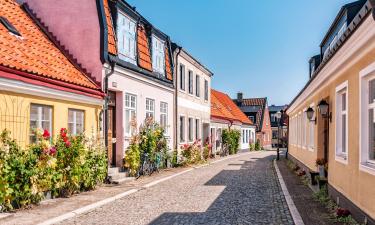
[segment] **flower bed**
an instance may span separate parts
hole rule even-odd
[[[59,135],[56,139],[51,138],[48,131],[36,131],[37,142],[25,148],[21,148],[16,141],[10,138],[10,133],[5,129],[0,136],[0,211],[5,211],[23,207],[33,203],[38,203],[43,199],[46,192],[51,192],[52,197],[66,197],[79,192],[93,189],[100,183],[104,181],[107,173],[107,160],[104,146],[95,138],[86,138],[82,135],[74,136],[69,135],[67,129],[62,128]]]

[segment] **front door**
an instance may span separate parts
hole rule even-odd
[[[111,166],[115,166],[116,164],[116,97],[115,92],[109,92],[109,98],[108,117],[108,159]]]

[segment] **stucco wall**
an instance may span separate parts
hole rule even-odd
[[[187,121],[189,117],[200,120],[201,126],[201,132],[202,140],[204,136],[208,137],[209,133],[204,135],[203,123],[210,124],[210,117],[211,113],[210,104],[211,77],[199,68],[180,55],[178,57],[178,65],[176,65],[178,69],[178,73],[176,76],[176,89],[177,101],[177,121],[176,126],[177,137],[177,145],[178,147],[183,144],[188,142],[188,130]],[[185,116],[186,123],[185,128],[185,138],[186,142],[180,143],[179,118],[181,116]],[[185,66],[185,90],[180,90],[180,76],[179,65],[182,64]],[[188,72],[190,69],[193,73],[193,94],[189,94],[188,77]],[[196,75],[199,75],[200,79],[200,95],[198,98],[196,95]],[[204,80],[208,80],[208,100],[204,100]],[[195,133],[195,126],[194,131]]]
[[[360,99],[359,72],[375,62],[375,35],[372,29],[375,25],[372,17],[368,17],[364,23],[326,66],[321,74],[329,75],[323,85],[317,85],[316,89],[312,94],[305,98],[301,99],[301,103],[293,104],[292,109],[288,111],[290,118],[300,112],[312,103],[318,105],[319,101],[324,98],[329,99],[330,110],[332,114],[332,120],[329,124],[329,131],[328,180],[330,184],[371,217],[375,219],[375,175],[360,169],[360,133],[359,129]],[[336,146],[335,132],[336,122],[335,110],[336,101],[335,97],[336,87],[346,81],[348,82],[348,130],[348,154],[346,162],[337,159],[335,150]],[[292,144],[289,141],[289,153],[306,165],[311,168],[315,167],[314,163],[316,159],[322,157],[323,149],[323,139],[322,118],[318,115],[318,121],[315,127],[315,144],[317,151],[312,152]],[[347,54],[351,53],[347,61],[343,61]],[[367,42],[362,42],[362,40],[367,38]],[[365,47],[359,47],[363,43]]]
[[[50,131],[51,135],[55,136],[59,134],[61,128],[68,128],[68,109],[76,109],[85,111],[84,122],[86,133],[86,135],[99,135],[99,115],[101,108],[101,106],[72,102],[67,100],[64,100],[51,99],[46,97],[39,97],[31,95],[20,94],[12,92],[0,91],[0,131],[7,129],[11,131],[13,137],[23,146],[29,144],[30,127],[30,104],[37,104],[52,106],[52,131]]]
[[[50,0],[46,1],[34,0],[20,0],[28,3],[30,7],[57,38],[74,56],[82,66],[88,70],[100,83],[102,79],[101,74],[102,64],[100,60],[100,30],[96,0]]]
[[[126,92],[137,96],[136,109],[137,125],[138,127],[143,124],[146,117],[146,97],[155,100],[155,121],[160,123],[160,102],[164,102],[168,104],[168,113],[167,117],[168,123],[167,134],[170,149],[173,150],[174,126],[173,120],[174,94],[174,88],[169,88],[156,82],[151,81],[142,75],[133,72],[128,70],[117,67],[114,74],[109,78],[109,89],[116,92],[116,157],[116,161],[118,166],[122,165],[122,161],[126,148],[129,146],[130,136],[125,135],[125,121],[124,117],[125,115],[124,102]]]

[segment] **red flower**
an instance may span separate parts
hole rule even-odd
[[[64,142],[67,142],[68,141],[68,137],[66,136],[64,136],[63,139]]]
[[[70,147],[71,146],[71,142],[70,141],[66,141],[65,143],[66,147]]]
[[[64,137],[62,138],[66,137],[67,133],[67,129],[65,128],[61,128],[60,133],[61,137]]]
[[[48,130],[45,129],[43,135],[42,134],[43,138],[47,139],[50,138],[50,132],[49,134]]]
[[[50,148],[49,153],[51,155],[55,155],[57,151],[55,147],[51,147],[53,148]]]

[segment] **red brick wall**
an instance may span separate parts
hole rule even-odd
[[[270,147],[272,143],[272,132],[270,120],[268,107],[267,107],[264,112],[264,115],[262,129],[260,132],[257,132],[257,138],[260,142],[262,147]]]

